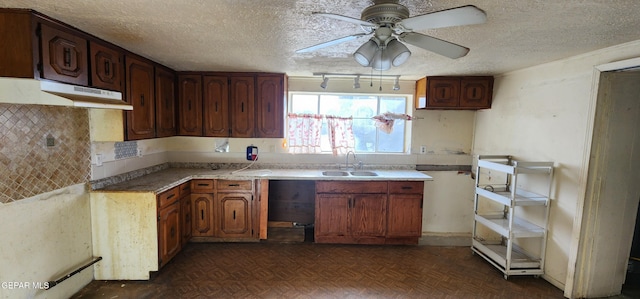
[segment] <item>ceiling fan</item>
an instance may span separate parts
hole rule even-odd
[[[296,53],[310,52],[359,38],[364,36],[373,35],[371,39],[357,49],[353,55],[355,60],[362,66],[371,67],[376,70],[388,70],[392,66],[398,66],[405,62],[412,54],[402,42],[454,59],[465,56],[470,50],[466,47],[416,32],[414,31],[457,26],[479,24],[486,22],[486,13],[473,5],[463,6],[411,17],[408,9],[396,0],[375,0],[375,4],[364,9],[361,15],[361,19],[330,13],[313,12],[314,15],[340,20],[360,25],[365,32],[354,34],[305,48],[297,50]]]

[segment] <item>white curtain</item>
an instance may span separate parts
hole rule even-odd
[[[298,114],[290,113],[288,116],[288,147],[290,153],[321,153],[321,138],[322,116],[313,114]]]
[[[351,117],[326,116],[328,124],[329,130],[329,138],[331,145],[333,155],[345,154],[350,151],[354,151],[355,139],[353,133],[353,118]]]

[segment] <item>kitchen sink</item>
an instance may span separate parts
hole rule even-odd
[[[327,176],[349,176],[349,173],[346,171],[324,171],[323,170],[322,175]]]
[[[378,174],[374,172],[370,171],[353,171],[349,173],[353,176],[378,176]]]

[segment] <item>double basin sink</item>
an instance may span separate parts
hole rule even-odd
[[[324,176],[374,176],[378,176],[378,174],[372,171],[347,171],[335,170],[332,170],[328,171],[323,171],[322,174]]]

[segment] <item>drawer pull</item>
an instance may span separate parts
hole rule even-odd
[[[175,195],[175,193],[170,194],[169,197],[168,195],[166,199],[170,199],[174,197]]]
[[[208,186],[211,184],[203,183],[199,183],[198,186]]]
[[[414,188],[410,186],[409,186],[402,186],[401,189],[406,190],[410,190]]]
[[[233,214],[233,218],[235,221],[236,217],[236,212],[234,209]]]
[[[229,187],[238,187],[241,185],[239,184],[228,184]]]

